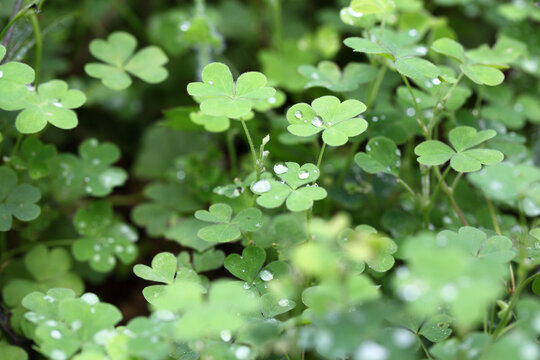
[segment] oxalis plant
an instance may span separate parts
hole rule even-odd
[[[508,2],[460,0],[345,0],[320,4],[310,1],[198,1],[173,8],[163,0],[137,6],[120,1],[96,1],[57,5],[54,1],[14,0],[0,6],[0,356],[1,360],[343,359],[364,360],[431,359],[534,360],[540,358],[540,157],[540,47],[537,40],[540,9],[531,1]]]

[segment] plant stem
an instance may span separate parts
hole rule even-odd
[[[493,226],[495,230],[498,235],[502,235],[502,233],[499,225],[497,219],[494,207],[492,203],[485,193],[486,192],[482,191],[484,197],[486,201]]]
[[[430,137],[430,136],[426,127],[424,123],[424,120],[420,109],[412,88],[407,78],[403,75],[401,75],[403,81],[408,89],[409,92],[414,105],[417,117],[417,121],[418,123],[421,128],[423,134],[428,141]]]
[[[237,165],[237,158],[236,149],[234,145],[234,138],[236,134],[236,130],[231,129],[227,132],[226,137],[226,141],[229,157],[229,164],[232,177],[237,175],[238,168]]]
[[[426,207],[427,207],[428,212],[428,214],[431,209],[433,205],[439,190],[441,187],[442,183],[445,179],[449,173],[451,168],[450,165],[448,165],[439,181],[436,186]]]
[[[422,348],[428,359],[433,359],[431,355],[423,342],[419,334],[416,334],[418,338]]]
[[[270,0],[269,2],[272,8],[273,32],[273,39],[272,37],[273,46],[278,49],[281,47],[283,35],[282,36],[283,30],[282,18],[281,9],[281,0]]]
[[[11,152],[10,157],[16,156],[17,153],[21,143],[22,137],[23,139],[23,134],[19,133],[15,144]]]
[[[540,272],[538,272],[523,281],[522,280],[518,280],[518,284],[516,290],[512,295],[510,302],[501,320],[501,321],[495,329],[493,333],[494,339],[502,335],[502,332],[511,317],[512,311],[515,306],[516,305],[521,292],[532,282],[540,275]],[[518,269],[519,274],[518,275],[518,279],[522,279],[523,277],[523,267],[521,266],[519,267],[522,269]]]
[[[325,150],[326,146],[326,142],[325,144],[324,142],[319,153],[318,159],[317,162],[317,166],[319,169],[320,172],[320,168],[322,161],[322,160]]]
[[[11,39],[13,33],[13,29],[9,23],[8,24],[9,26],[7,30],[2,30],[2,34],[6,33],[5,34],[5,36],[0,36],[2,40],[2,45],[3,45],[7,48],[8,45]],[[12,13],[10,19],[10,21],[15,18],[18,14],[22,4],[22,0],[15,0],[14,5],[13,3]]]
[[[22,17],[26,15],[26,13],[29,9],[28,5],[26,7],[18,11],[15,16],[13,16],[0,33],[0,38],[4,40],[2,41],[3,45],[7,46],[7,43],[4,42],[6,34],[13,24],[17,21]]]
[[[463,214],[463,213],[455,200],[454,196],[453,191],[451,191],[446,183],[443,178],[442,185],[443,191],[446,193],[456,213],[462,222],[465,226],[469,226],[469,225]],[[439,180],[442,176],[438,168],[435,168],[435,172]]]
[[[260,176],[260,173],[257,159],[257,155],[251,136],[244,119],[242,117],[240,120],[241,122],[248,141],[253,160],[254,171],[256,172],[256,180],[259,180]]]
[[[34,87],[37,87],[39,85],[42,56],[42,40],[41,33],[39,25],[36,14],[32,14],[30,17],[32,25],[34,35],[35,39],[35,47],[36,45],[35,54],[35,76]]]

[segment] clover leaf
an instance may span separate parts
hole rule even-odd
[[[114,187],[123,185],[127,178],[127,174],[122,168],[110,166],[119,160],[120,156],[120,152],[118,146],[109,142],[100,143],[94,138],[90,138],[81,143],[78,150],[80,157],[70,154],[60,154],[55,161],[56,170],[54,179],[58,184],[58,192],[62,193],[69,191],[76,193],[80,192],[99,197],[105,196],[111,193]]]
[[[383,36],[373,38],[372,40],[359,37],[352,37],[344,40],[344,44],[352,49],[356,52],[378,55],[390,60],[397,71],[402,75],[422,82],[429,79],[437,78],[440,74],[439,68],[429,61],[419,57],[421,55],[425,55],[425,48],[411,48],[409,45],[409,40],[405,41],[401,39],[402,34],[393,32],[386,30]],[[403,35],[407,36],[407,32]]]
[[[85,66],[85,70],[88,75],[101,80],[104,85],[114,90],[121,90],[125,89],[131,85],[132,81],[128,74],[133,75],[148,83],[155,84],[163,81],[168,77],[168,72],[163,66],[168,62],[168,58],[162,50],[155,46],[146,47],[134,54],[137,45],[137,41],[135,37],[125,32],[114,32],[105,40],[100,39],[94,40],[90,43],[90,53],[95,57],[105,63],[90,63]]]
[[[25,134],[36,133],[44,129],[47,124],[49,123],[60,129],[71,129],[76,127],[78,123],[77,115],[73,110],[83,105],[86,101],[86,97],[83,92],[73,89],[69,89],[66,82],[59,80],[52,80],[38,86],[37,91],[32,92],[32,95],[27,99],[24,110],[17,116],[15,124],[18,131]]]
[[[361,102],[357,100],[348,100],[341,102],[337,97],[331,96],[324,96],[314,100],[311,105],[304,103],[300,103],[293,106],[287,111],[287,119],[289,122],[288,131],[297,136],[311,136],[323,131],[322,138],[325,143],[331,146],[340,146],[346,143],[350,137],[356,136],[364,132],[367,128],[367,123],[363,118],[356,117],[366,110],[366,106]]]
[[[19,185],[16,173],[11,169],[5,166],[0,166],[0,231],[7,231],[11,229],[12,225],[12,218],[14,217],[22,221],[31,221],[37,218],[41,211],[39,206],[35,204],[41,197],[41,192],[33,186],[25,183]]]
[[[496,86],[503,82],[504,78],[504,74],[497,68],[502,67],[507,67],[503,64],[492,63],[493,56],[479,56],[472,52],[466,53],[462,45],[452,39],[446,38],[442,38],[437,40],[432,44],[431,49],[439,53],[449,57],[456,61],[460,64],[460,70],[472,81],[480,85]]]
[[[401,153],[394,142],[389,138],[380,136],[378,137],[371,138],[366,146],[366,152],[360,152],[355,155],[354,160],[359,167],[368,173],[373,174],[380,172],[386,173],[391,175],[398,176],[401,161],[400,159]]]
[[[67,289],[52,289],[45,294],[40,292],[34,292],[26,296],[23,300],[23,305],[30,311],[25,314],[26,319],[35,325],[32,338],[36,342],[38,351],[52,359],[63,359],[72,358],[83,346],[95,348],[99,345],[103,345],[98,334],[104,335],[114,332],[114,325],[122,319],[122,315],[118,309],[112,305],[100,302],[98,297],[92,293],[85,293],[79,298],[75,298],[73,292]]]
[[[347,229],[341,232],[338,237],[338,243],[343,247],[350,258],[356,262],[360,261],[364,262],[372,269],[377,272],[385,272],[392,268],[395,262],[393,255],[397,250],[397,246],[395,242],[389,238],[382,235],[378,234],[376,229],[366,225],[360,225],[353,229]]]
[[[49,161],[56,156],[57,152],[56,147],[52,144],[45,145],[36,137],[28,137],[21,143],[21,155],[12,157],[11,160],[17,169],[27,169],[30,177],[35,180],[49,175],[50,169]]]
[[[0,109],[9,111],[20,110],[26,107],[27,102],[31,98],[32,93],[27,86],[34,81],[35,75],[34,70],[29,66],[25,64],[17,62],[7,62],[7,63],[0,65]],[[0,61],[3,59],[6,53],[6,48],[2,45],[0,45]]]
[[[470,227],[463,227],[457,232],[445,230],[436,235],[429,233],[418,234],[405,240],[402,253],[407,266],[399,268],[396,273],[395,284],[398,296],[407,302],[414,312],[423,316],[437,313],[440,306],[448,306],[451,314],[455,319],[457,327],[469,327],[482,319],[482,311],[488,302],[494,301],[504,291],[500,278],[508,276],[508,264],[515,255],[512,240],[503,236],[488,236],[480,230]]]
[[[248,208],[241,210],[233,219],[232,214],[232,208],[226,204],[219,203],[211,205],[209,210],[199,210],[195,213],[195,217],[199,220],[206,222],[214,223],[214,225],[206,226],[198,231],[198,236],[202,239],[209,242],[228,242],[236,240],[241,237],[244,232],[249,232],[258,231],[261,226],[261,219],[262,215],[261,211],[255,208]]]
[[[238,119],[243,117],[249,114],[253,106],[253,102],[258,100],[271,98],[276,93],[275,89],[266,86],[267,80],[263,74],[258,72],[247,72],[239,76],[235,83],[228,66],[222,63],[211,63],[204,68],[202,74],[202,82],[193,82],[188,85],[187,89],[188,93],[201,103],[200,107],[203,113],[213,116],[224,116],[229,118]]]
[[[210,248],[202,252],[197,252],[193,253],[193,266],[195,270],[200,273],[201,272],[209,271],[221,268],[223,266],[225,258],[225,254],[222,250],[218,250]]]
[[[4,359],[19,360],[27,360],[28,356],[26,352],[21,348],[17,346],[13,346],[3,342],[1,343],[0,344],[0,357]]]
[[[72,249],[74,257],[80,261],[88,261],[91,267],[95,270],[101,272],[108,272],[114,267],[118,258],[123,264],[128,264],[134,261],[137,255],[137,248],[133,243],[137,241],[138,235],[136,231],[130,226],[114,218],[113,208],[110,203],[102,200],[94,202],[84,208],[78,210],[74,219],[74,225],[78,233],[83,236],[74,243]]]
[[[151,267],[140,264],[135,265],[133,269],[134,273],[139,277],[146,280],[164,283],[167,284],[173,284],[177,268],[177,258],[172,253],[164,252],[156,255],[152,260]]]
[[[418,162],[424,165],[440,165],[445,163],[450,159],[450,166],[455,170],[459,172],[472,172],[480,170],[483,165],[493,165],[502,161],[504,156],[500,151],[491,149],[470,149],[494,137],[497,133],[493,130],[488,130],[478,131],[472,127],[464,126],[453,128],[449,133],[449,139],[453,149],[447,145],[437,140],[428,140],[418,145],[415,149],[415,154],[419,156]]]
[[[266,208],[276,208],[285,203],[287,208],[294,212],[307,210],[312,207],[314,201],[324,199],[327,195],[327,191],[315,184],[314,186],[305,185],[314,182],[319,178],[320,173],[318,168],[312,164],[305,164],[300,167],[299,164],[292,162],[287,162],[284,164],[276,164],[273,170],[282,181],[277,181],[273,179],[262,179],[252,184],[251,187],[252,192],[260,196],[256,200],[257,204]]]
[[[243,249],[242,255],[234,254],[230,254],[225,260],[224,267],[232,274],[238,278],[250,283],[254,281],[264,263],[266,256],[264,249],[256,246],[250,246]]]
[[[317,87],[323,87],[335,92],[347,92],[355,90],[362,84],[367,83],[375,79],[377,73],[375,68],[369,65],[360,63],[349,63],[342,72],[338,66],[334,62],[328,61],[322,61],[315,67],[311,65],[303,65],[299,67],[299,73],[309,80],[305,86],[306,88]]]

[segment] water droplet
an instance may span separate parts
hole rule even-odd
[[[215,83],[211,80],[209,81],[208,82],[209,85],[213,85]]]
[[[62,335],[60,331],[55,329],[50,332],[50,336],[54,339],[61,339],[62,337]]]
[[[441,81],[437,78],[433,78],[432,81],[433,84],[436,85],[440,85],[441,83]]]
[[[93,247],[94,251],[98,252],[101,251],[102,247],[100,246],[102,245],[96,244],[95,243]]]
[[[3,76],[3,71],[0,70],[0,78],[4,77]]]
[[[271,190],[271,185],[269,181],[265,179],[263,179],[258,181],[251,186],[251,190],[255,193],[263,193],[267,192]]]
[[[373,121],[371,122],[376,122],[380,119],[376,116],[373,116],[371,120]]]
[[[312,120],[311,122],[313,126],[319,127],[322,126],[323,122],[321,118],[319,116],[315,116]]]
[[[81,299],[90,305],[94,305],[98,303],[99,301],[99,299],[95,294],[91,293],[86,293],[81,296]]]
[[[188,29],[192,26],[191,25],[189,21],[186,21],[181,24],[180,25],[180,29],[181,31],[185,31],[190,30]]]
[[[356,352],[355,357],[357,359],[382,360],[386,360],[389,356],[389,351],[384,347],[372,341],[366,341],[361,344]]]
[[[398,347],[403,348],[407,348],[411,346],[415,343],[415,337],[410,331],[403,329],[395,329],[392,337],[394,342]]]
[[[52,103],[52,105],[58,107],[62,108],[63,106],[61,102],[57,99],[54,99]]]
[[[247,359],[249,356],[251,351],[249,347],[245,346],[240,346],[236,349],[235,354],[236,358],[243,360],[243,359]]]
[[[412,37],[416,36],[418,33],[419,32],[415,29],[411,29],[408,31],[408,35]]]
[[[274,277],[274,275],[268,270],[262,270],[260,274],[260,278],[264,281],[269,281],[273,279]]]
[[[347,11],[351,16],[358,18],[363,16],[364,15],[363,13],[359,11],[355,11],[353,8],[349,7],[348,6]]]
[[[275,173],[279,175],[282,174],[287,173],[289,169],[288,168],[286,165],[280,164],[276,164],[273,169]]]
[[[244,289],[248,290],[248,289],[252,288],[251,287],[248,282],[245,282],[243,285]]]
[[[303,115],[301,111],[296,111],[294,115],[297,119],[298,119],[302,118],[302,114]]]
[[[53,360],[66,360],[67,358],[67,357],[66,353],[61,350],[57,349],[55,349],[50,352],[50,359]]]
[[[406,109],[406,115],[410,117],[415,116],[416,114],[416,113],[415,109],[410,107]]]
[[[304,170],[300,170],[299,175],[298,173],[298,178],[304,180],[302,179],[307,179],[310,175],[308,174],[310,173]]]
[[[220,332],[220,336],[223,341],[226,342],[230,341],[232,337],[232,335],[230,331],[228,330],[224,330]]]
[[[275,104],[277,100],[276,99],[273,95],[272,97],[268,98],[268,102],[271,104]]]
[[[290,302],[288,299],[282,299],[278,301],[278,303],[280,306],[285,307],[289,306]]]

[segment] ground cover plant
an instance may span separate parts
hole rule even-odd
[[[0,360],[336,359],[369,360],[439,359],[530,360],[540,359],[540,59],[540,6],[532,0],[334,0],[235,0],[180,2],[161,0],[3,0],[0,9]]]

